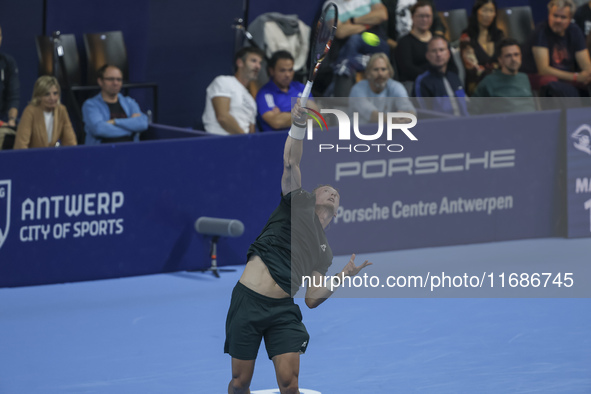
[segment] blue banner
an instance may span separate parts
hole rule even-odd
[[[561,190],[557,187],[560,181],[560,157],[556,150],[560,140],[561,120],[558,110],[540,113],[420,121],[409,130],[418,140],[412,140],[401,130],[394,130],[389,140],[385,126],[381,137],[374,141],[363,140],[352,134],[349,140],[339,139],[339,127],[331,127],[327,132],[315,131],[311,140],[306,140],[305,155],[302,165],[303,184],[311,188],[319,184],[331,184],[341,192],[341,205],[328,231],[332,248],[340,253],[388,251],[397,249],[554,236],[560,233]],[[377,124],[358,127],[361,135],[376,135]],[[332,116],[328,111],[321,111],[327,120]]]
[[[88,147],[83,146],[23,151],[4,151],[0,153],[0,287],[77,281],[206,268],[210,266],[208,239],[196,233],[193,222],[202,216],[238,219],[245,223],[245,232],[240,238],[221,238],[218,245],[218,265],[244,264],[247,247],[256,237],[280,199],[283,149],[286,133],[243,136],[233,138],[209,137],[118,144]]]
[[[246,253],[280,200],[285,132],[231,137],[201,137],[96,146],[0,152],[0,287],[46,284],[208,268],[210,240],[194,232],[194,221],[202,216],[238,219],[245,223],[245,232],[240,238],[221,238],[218,245],[218,265],[245,264]],[[362,141],[353,136],[350,141],[335,140],[333,130],[314,133],[313,140],[306,140],[302,167],[304,187],[309,190],[319,183],[331,183],[341,191],[341,207],[326,233],[336,256],[341,254],[560,235],[561,210],[565,202],[561,194],[559,145],[561,124],[559,111],[507,116],[420,120],[411,130],[419,140],[413,142],[400,130],[394,131],[390,140]],[[375,133],[375,125],[361,126],[363,134]]]
[[[591,115],[588,108],[579,108],[567,110],[567,126],[566,135],[567,157],[567,190],[568,212],[568,237],[591,237]]]

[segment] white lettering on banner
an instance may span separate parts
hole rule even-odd
[[[21,209],[21,221],[48,219],[52,218],[57,219],[61,216],[62,209],[65,214],[69,217],[78,217],[83,213],[87,216],[93,216],[115,214],[117,210],[123,206],[124,202],[124,192],[117,191],[109,193],[91,193],[74,195],[43,197],[39,197],[34,201],[28,197],[22,204]]]
[[[87,235],[93,237],[105,235],[121,234],[123,231],[123,219],[111,219],[107,220],[93,221],[87,222],[89,221],[78,222],[74,223],[74,232],[73,237],[76,238],[83,237]]]
[[[353,151],[359,153],[366,153],[372,151],[381,152],[382,147],[386,151],[393,153],[398,153],[403,151],[404,147],[399,144],[388,144],[390,145],[382,144],[357,144],[353,145],[351,144],[347,145],[319,144],[319,152],[334,150],[337,152],[344,151],[351,153]]]
[[[590,211],[590,233],[591,231],[591,199],[589,200],[588,200],[584,203],[584,207],[585,209]]]
[[[418,140],[409,129],[417,125],[417,119],[415,115],[411,113],[395,112],[388,112],[386,115],[386,137],[389,142],[393,139],[393,131],[400,130],[412,141]],[[335,109],[321,109],[320,114],[332,114],[337,118],[338,126],[338,139],[341,141],[347,141],[351,140],[351,122],[348,115],[343,111]],[[382,137],[384,129],[383,121],[384,117],[384,112],[378,113],[378,130],[373,134],[362,134],[359,129],[359,115],[356,111],[353,115],[353,131],[356,138],[362,141],[374,141],[378,140]],[[362,144],[335,147],[337,152],[341,151],[356,152],[367,152],[371,149],[370,145]],[[308,119],[306,136],[308,140],[313,140],[313,124],[312,119]],[[403,150],[402,145],[396,144],[388,145],[388,152],[397,153]],[[319,152],[329,149],[335,148],[332,144],[319,144]],[[401,119],[408,119],[410,122],[398,123]],[[391,149],[392,146],[396,146],[396,149]],[[324,118],[320,115],[324,123]]]
[[[67,195],[47,196],[25,199],[21,205],[21,218],[22,222],[31,221],[42,221],[50,219],[59,219],[64,215],[70,218],[76,217],[80,220],[75,222],[26,224],[21,227],[19,233],[21,242],[30,242],[47,240],[52,238],[57,240],[61,239],[118,235],[124,233],[123,218],[114,218],[94,219],[99,216],[115,215],[124,204],[125,198],[124,193],[120,191],[104,192]],[[85,216],[92,220],[84,220]]]
[[[417,175],[434,174],[440,172],[451,172],[468,171],[474,169],[477,165],[484,169],[497,169],[514,167],[516,158],[516,149],[499,150],[485,151],[482,157],[473,158],[470,153],[456,153],[440,155],[417,156],[414,159],[409,157],[400,158],[364,161],[356,161],[336,163],[335,168],[335,180],[339,182],[342,178],[349,177],[360,177],[363,179],[370,179],[391,177],[395,174],[400,173],[405,173],[409,175]],[[379,168],[386,171],[367,171],[368,167]]]
[[[575,192],[576,194],[583,193],[591,193],[591,183],[590,178],[577,178],[576,181],[576,185]]]
[[[486,212],[488,215],[492,215],[495,211],[513,209],[514,203],[514,197],[508,196],[489,197],[468,199],[463,198],[451,199],[444,196],[439,204],[433,201],[429,202],[420,201],[411,203],[406,203],[399,200],[394,201],[390,206],[382,206],[374,202],[371,206],[367,207],[348,209],[341,205],[337,210],[336,216],[334,220],[335,225],[341,222],[345,224],[361,222],[369,222],[386,220],[391,219],[405,219],[409,218],[457,214]],[[587,203],[586,208],[591,209],[591,199]]]
[[[37,225],[25,226],[21,227],[20,232],[20,238],[21,242],[35,241],[42,240],[47,240],[49,234],[51,230],[51,225],[47,224],[45,225]]]
[[[447,197],[443,197],[440,205],[439,214],[467,213],[477,211],[487,211],[488,215],[491,215],[494,210],[513,209],[513,196],[506,196],[504,197],[493,197],[481,199],[482,198],[474,199],[465,199],[459,198],[455,200],[448,201]]]

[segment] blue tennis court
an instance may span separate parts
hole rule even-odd
[[[334,298],[312,311],[298,298],[311,339],[307,353],[301,358],[300,387],[322,393],[591,393],[591,300],[586,298],[440,298],[429,298]],[[210,273],[183,272],[118,279],[42,286],[0,289],[0,393],[225,393],[230,376],[230,357],[223,352],[225,318],[232,288],[239,277],[243,266],[237,266],[235,272],[223,273],[219,280]],[[386,267],[388,272],[396,272],[397,265],[416,264],[434,265],[455,260],[458,264],[516,256],[524,267],[559,267],[562,260],[588,266],[591,239],[570,240],[553,238],[390,252],[359,256],[374,261],[373,274]],[[273,368],[262,345],[251,388],[256,391],[277,388]],[[335,270],[345,264],[349,256],[338,256],[333,263]]]

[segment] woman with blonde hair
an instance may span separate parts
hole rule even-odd
[[[37,80],[34,86],[32,99],[30,103],[23,112],[17,130],[15,141],[14,149],[20,149],[44,147],[52,147],[62,145],[77,145],[76,137],[73,129],[65,106],[60,103],[60,89],[59,84],[56,78],[52,76],[41,76]]]

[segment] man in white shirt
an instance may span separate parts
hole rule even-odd
[[[215,78],[206,90],[206,104],[202,119],[206,131],[213,134],[224,135],[254,133],[257,108],[255,100],[247,89],[249,83],[257,79],[264,55],[258,48],[250,47],[244,47],[236,53],[235,58],[236,73],[232,76],[219,76]]]

